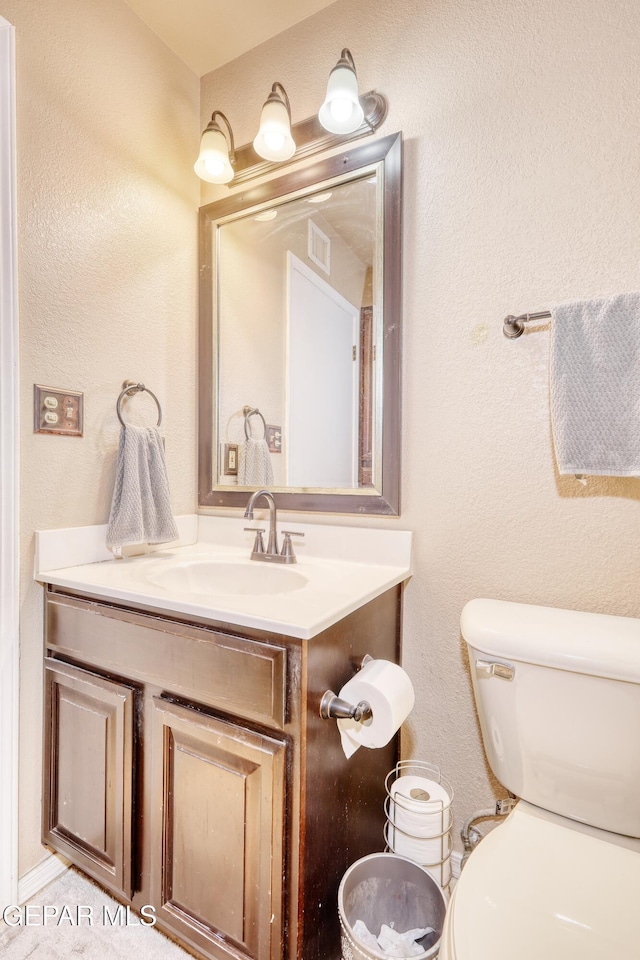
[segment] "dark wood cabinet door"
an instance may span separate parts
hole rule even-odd
[[[134,761],[134,690],[130,687],[48,657],[45,661],[45,727],[43,825],[43,840],[105,886],[129,900],[132,895],[132,820]]]
[[[254,960],[275,960],[282,956],[283,870],[284,864],[285,742],[156,697],[153,701],[152,826],[152,897],[159,921],[208,957],[223,960],[248,957]]]

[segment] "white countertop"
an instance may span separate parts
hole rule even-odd
[[[37,533],[36,580],[111,600],[150,606],[161,609],[307,639],[308,640],[411,575],[411,532],[386,529],[303,524],[288,520],[286,526],[305,533],[304,540],[293,544],[299,561],[292,565],[274,565],[248,560],[254,535],[244,532],[244,518],[210,517],[178,518],[181,537],[176,546],[164,545],[145,555],[120,559],[105,559],[103,527],[88,527]],[[278,582],[280,571],[295,585],[284,592],[223,592],[215,579],[216,563],[225,574],[238,572],[238,582],[244,586],[243,575],[250,563],[251,580],[261,577],[257,567],[264,567],[270,581]],[[212,575],[205,592],[196,592],[192,586],[185,588],[189,568],[201,566]],[[299,576],[288,578],[287,571],[293,571]],[[70,563],[58,568],[57,562]]]

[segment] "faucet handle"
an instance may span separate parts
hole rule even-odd
[[[244,530],[248,532],[255,532],[256,535],[252,552],[252,557],[256,554],[265,554],[265,548],[263,538],[264,528],[255,528],[245,527]]]
[[[304,537],[306,535],[302,532],[294,531],[283,531],[282,532],[284,538],[281,553],[282,557],[286,558],[286,562],[292,563],[296,562],[296,559],[291,539],[292,536]]]

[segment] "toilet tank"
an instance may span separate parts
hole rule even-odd
[[[468,648],[473,686],[487,758],[497,779],[516,796],[555,813],[613,832],[640,839],[640,620],[476,598],[463,608],[460,627]]]

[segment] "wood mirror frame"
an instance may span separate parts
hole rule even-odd
[[[383,357],[381,418],[381,477],[374,493],[306,489],[276,492],[278,507],[284,510],[397,516],[400,512],[401,390],[402,184],[402,139],[400,132],[350,149],[278,178],[204,206],[199,211],[200,288],[199,303],[199,506],[204,507],[245,507],[248,497],[247,490],[235,490],[218,484],[213,455],[220,445],[215,435],[214,398],[217,403],[217,318],[215,312],[212,237],[215,222],[272,200],[279,199],[374,164],[381,164],[383,231],[382,287],[383,319],[382,323]]]

